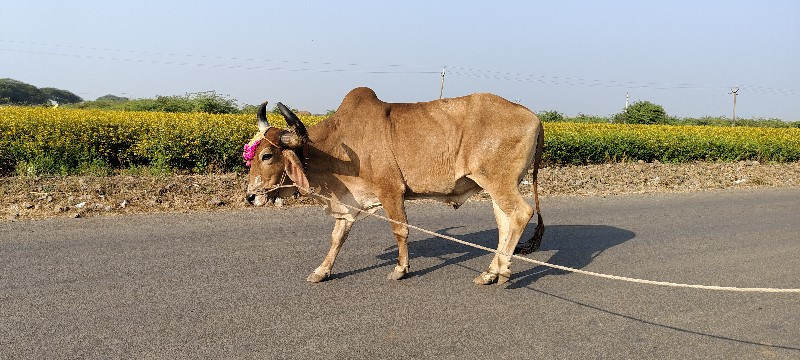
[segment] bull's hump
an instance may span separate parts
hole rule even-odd
[[[342,102],[340,106],[340,110],[348,110],[366,102],[372,102],[376,103],[380,102],[375,92],[371,89],[367,87],[359,87],[350,91],[345,97]]]

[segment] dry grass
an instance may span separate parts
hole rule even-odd
[[[105,177],[76,176],[62,177],[0,177],[0,215],[2,220],[35,219],[58,217],[80,217],[140,213],[205,211],[239,209],[248,207],[243,198],[247,175],[230,173],[219,175],[130,176],[124,175]],[[755,162],[721,163],[700,163],[682,164],[640,163],[615,163],[585,166],[549,167],[540,170],[539,177],[541,195],[610,195],[628,193],[677,192],[713,189],[777,186],[800,186],[800,163],[762,164]],[[286,202],[288,206],[312,204],[308,199],[293,199]],[[525,180],[520,188],[527,194],[531,190]]]

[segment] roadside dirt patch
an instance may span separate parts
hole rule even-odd
[[[232,173],[209,175],[140,176],[121,175],[105,177],[74,176],[66,177],[0,177],[0,220],[37,219],[55,217],[80,217],[140,213],[207,211],[244,208],[248,206],[243,199],[247,179],[245,174]],[[776,164],[763,164],[748,161],[735,163],[700,163],[678,164],[644,163],[615,163],[586,166],[548,167],[539,171],[539,187],[541,195],[583,195],[602,196],[628,193],[679,192],[714,189],[753,187],[800,187],[800,163]],[[287,199],[282,206],[312,205],[313,201],[309,199]],[[526,178],[520,186],[523,193],[530,194],[530,178]],[[486,194],[478,194],[475,198],[486,198]]]
[[[645,163],[614,163],[598,165],[565,167],[551,167],[541,169],[539,174],[540,192],[545,195],[610,195],[628,193],[671,192],[682,192],[698,190],[735,188],[800,186],[800,163],[774,164],[761,164],[756,161],[744,161],[735,163],[710,163],[704,162],[681,164]]]

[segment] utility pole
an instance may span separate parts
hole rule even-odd
[[[730,93],[728,93],[733,95],[733,121],[735,124],[736,118],[736,98],[738,94],[739,88],[737,87],[733,87],[735,88],[732,88]]]
[[[625,109],[626,111],[629,105],[629,94],[630,93],[626,92]]]
[[[446,66],[444,66],[442,71],[441,74],[441,82],[439,99],[441,99],[443,94],[443,90],[445,78],[445,72]]]

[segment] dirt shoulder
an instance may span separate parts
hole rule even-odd
[[[218,174],[210,175],[138,176],[89,177],[85,176],[55,177],[0,177],[0,221],[8,221],[57,217],[81,217],[140,213],[205,211],[247,208],[243,198],[247,179],[245,174]],[[702,163],[676,164],[646,163],[618,163],[584,166],[549,167],[539,170],[539,187],[541,196],[556,195],[601,196],[631,193],[680,192],[714,189],[759,187],[800,187],[800,163],[776,164],[761,164],[750,161],[733,163]],[[285,206],[309,205],[314,203],[307,199],[292,199],[285,202]],[[530,194],[530,178],[521,183],[523,193]],[[486,197],[482,194],[475,197]]]

